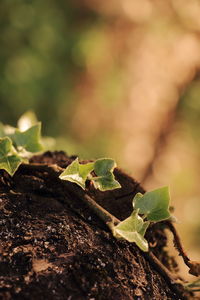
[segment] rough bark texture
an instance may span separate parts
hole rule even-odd
[[[35,168],[33,170],[22,165],[12,179],[9,175],[0,170],[0,299],[38,299],[66,299],[70,300],[89,299],[108,299],[112,300],[139,299],[188,299],[181,286],[171,284],[135,245],[124,241],[116,240],[101,221],[83,204],[79,196],[67,187],[73,183],[60,181],[54,172]],[[136,192],[144,192],[141,186],[117,168],[115,175],[122,185],[122,189],[102,193],[95,190],[88,184],[87,193],[106,209],[120,219],[127,217],[131,210],[131,201]],[[149,228],[147,237],[155,254],[166,266],[174,271],[174,263],[164,250],[167,240],[162,224]],[[32,158],[31,163],[45,163],[49,164],[56,163],[63,167],[67,166],[74,158],[68,158],[63,152],[55,153],[48,152],[43,155]],[[67,204],[69,200],[73,203],[72,207]]]

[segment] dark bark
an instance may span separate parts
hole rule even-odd
[[[22,165],[13,178],[1,170],[0,176],[0,299],[66,299],[70,300],[87,299],[109,299],[113,300],[138,299],[189,299],[189,295],[184,290],[181,284],[177,284],[174,280],[177,267],[174,261],[164,249],[167,243],[167,238],[164,231],[165,226],[164,222],[150,228],[146,235],[151,247],[151,255],[142,253],[135,244],[116,240],[101,220],[91,212],[81,199],[81,193],[77,192],[77,187],[73,184],[59,180],[57,174],[49,167],[30,167]],[[117,168],[115,175],[122,185],[122,189],[102,193],[93,189],[89,184],[85,193],[119,219],[123,219],[130,214],[133,196],[138,192],[145,192],[138,183]],[[30,163],[57,164],[63,168],[71,162],[71,158],[66,157],[64,153],[48,153],[41,156],[34,157]]]

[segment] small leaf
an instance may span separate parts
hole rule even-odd
[[[43,148],[41,142],[40,144],[41,132],[41,123],[37,123],[37,124],[24,131],[23,132],[17,129],[16,129],[14,134],[12,137],[17,147],[22,148],[29,152],[38,152],[42,150]]]
[[[0,138],[0,169],[3,169],[7,171],[11,176],[15,173],[19,166],[22,162],[22,160],[17,154],[13,154],[11,153],[12,149],[12,142],[10,138],[6,137],[4,138]]]
[[[169,209],[169,205],[170,197],[168,187],[163,187],[146,193],[142,196],[137,194],[136,195],[133,200],[133,205],[135,209],[139,209],[139,213],[147,215],[147,219],[150,221],[154,221],[156,222],[167,219],[170,217]]]
[[[148,243],[144,237],[144,235],[148,226],[149,226],[149,222],[144,222],[142,218],[138,215],[138,209],[131,214],[131,216],[126,219],[113,228],[113,235],[117,238],[122,238],[130,242],[135,242],[140,249],[145,252],[149,251],[148,250]]]
[[[118,188],[122,187],[121,186],[114,176],[113,171],[116,166],[116,164],[114,160],[112,159],[103,158],[95,161],[94,166],[94,171],[97,176],[92,179],[95,187],[96,188],[102,191],[111,190]]]
[[[85,183],[87,178],[89,174],[94,168],[94,163],[80,164],[79,163],[78,158],[77,158],[61,173],[59,177],[60,179],[65,180],[76,183],[77,184],[82,188],[85,189]]]

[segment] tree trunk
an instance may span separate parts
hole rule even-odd
[[[136,245],[123,241],[116,240],[98,217],[93,214],[80,199],[80,195],[76,193],[77,188],[74,184],[61,181],[55,173],[41,168],[34,168],[22,164],[12,179],[4,170],[0,174],[0,262],[0,299],[28,299],[66,299],[70,300],[87,299],[108,299],[112,300],[139,299],[190,299],[180,284],[174,284],[170,278],[149,255],[142,252]],[[106,192],[95,191],[92,186],[88,185],[86,192],[97,202],[121,220],[130,214],[132,197],[138,192],[144,192],[141,186],[131,178],[116,168],[115,175],[122,185],[122,189]],[[161,265],[165,264],[166,268],[172,268],[172,260],[164,250],[167,242],[162,223],[160,225],[154,226],[149,229],[146,236],[154,253]],[[36,156],[31,159],[31,163],[57,164],[65,168],[72,160],[63,153],[52,153],[48,152],[41,156]]]

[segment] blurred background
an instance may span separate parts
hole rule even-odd
[[[64,150],[70,155],[77,154],[82,158],[95,158],[106,156],[115,158],[119,166],[141,183],[148,190],[165,185],[170,185],[175,214],[179,221],[177,226],[185,246],[192,259],[199,260],[200,254],[200,121],[200,0],[91,0],[62,0],[58,1],[24,0],[0,0],[0,122],[15,125],[18,118],[26,111],[32,109],[43,124],[43,135],[56,137],[56,143],[51,145],[51,149]]]

